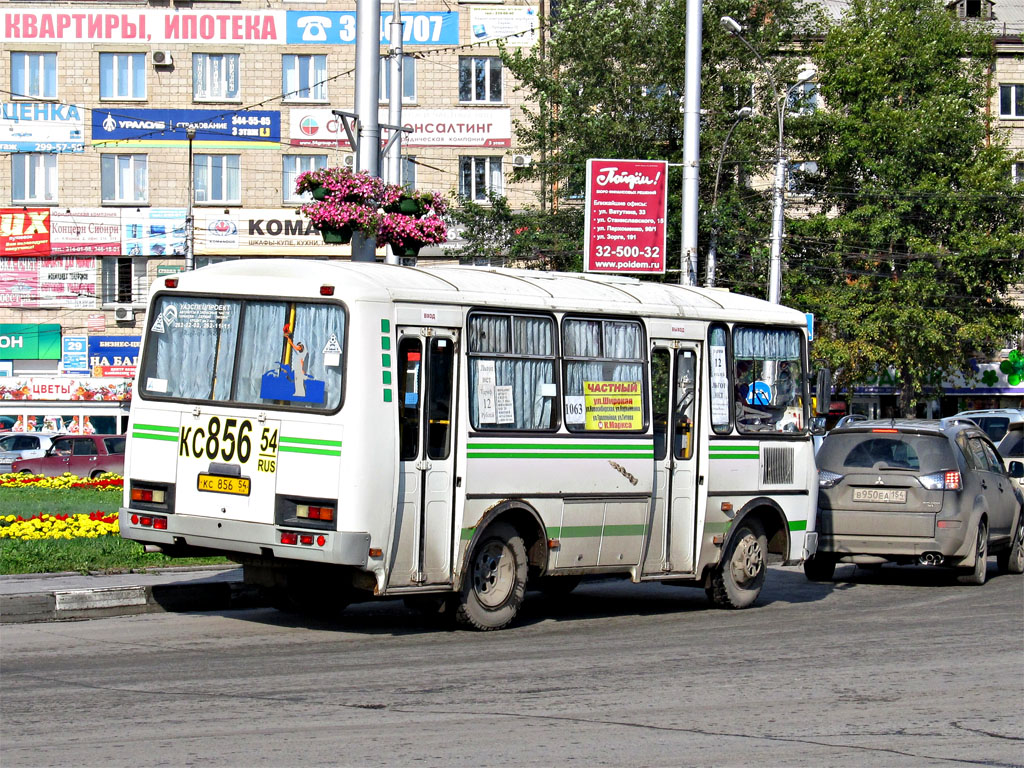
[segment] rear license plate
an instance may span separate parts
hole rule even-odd
[[[853,488],[853,500],[856,501],[882,503],[895,503],[906,504],[907,491],[903,489],[864,488]]]
[[[250,478],[218,476],[207,474],[198,474],[198,490],[203,491],[223,493],[248,496],[250,493]]]

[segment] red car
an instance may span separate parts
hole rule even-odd
[[[42,458],[23,459],[13,462],[10,472],[37,474],[48,476],[59,476],[67,472],[79,477],[92,478],[106,472],[123,474],[124,466],[125,435],[67,435],[53,438],[52,445]]]

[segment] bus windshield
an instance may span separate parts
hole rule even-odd
[[[193,401],[213,401],[237,404],[333,411],[341,407],[346,313],[342,306],[332,303],[260,300],[163,294],[156,297],[152,305],[139,385],[140,393],[145,398]]]

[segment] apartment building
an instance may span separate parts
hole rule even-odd
[[[196,265],[240,257],[349,258],[349,245],[326,245],[296,208],[303,201],[294,191],[295,177],[304,170],[354,164],[354,152],[338,112],[355,112],[356,0],[256,0],[173,2],[68,0],[0,4],[0,81],[5,85],[0,107],[0,191],[0,290],[0,428],[117,432],[125,427],[147,289],[155,278],[183,270],[190,251]],[[498,55],[498,44],[531,47],[539,35],[538,2],[402,0],[403,39],[402,124],[406,127],[399,184],[483,200],[491,190],[505,195],[517,206],[533,202],[532,189],[511,181],[512,169],[531,160],[515,152],[513,129],[522,102]],[[381,27],[380,121],[386,124],[392,86],[387,60],[393,3],[383,0]]]

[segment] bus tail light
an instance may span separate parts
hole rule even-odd
[[[282,531],[280,537],[281,543],[288,545],[294,545],[298,543],[298,535],[296,532],[286,531]]]
[[[143,527],[149,527],[158,530],[168,530],[168,521],[166,517],[145,515],[133,514],[131,517],[131,524]]]
[[[311,546],[315,544],[319,547],[324,547],[328,539],[323,535],[316,535],[312,533],[302,533],[294,531],[280,531],[280,543],[286,545]]]
[[[164,282],[166,287],[172,289],[178,287],[178,278],[174,277],[167,277]]]
[[[171,514],[174,510],[174,484],[157,483],[145,481],[139,481],[131,479],[129,489],[130,506],[135,509],[154,511]]]
[[[320,296],[333,296],[336,288],[332,285],[321,285],[320,290]]]
[[[164,504],[165,500],[165,491],[157,489],[133,487],[131,490],[131,497],[132,501],[140,501],[148,503]]]
[[[320,506],[300,504],[296,506],[296,516],[300,518],[324,521],[334,521],[334,508],[327,506]]]

